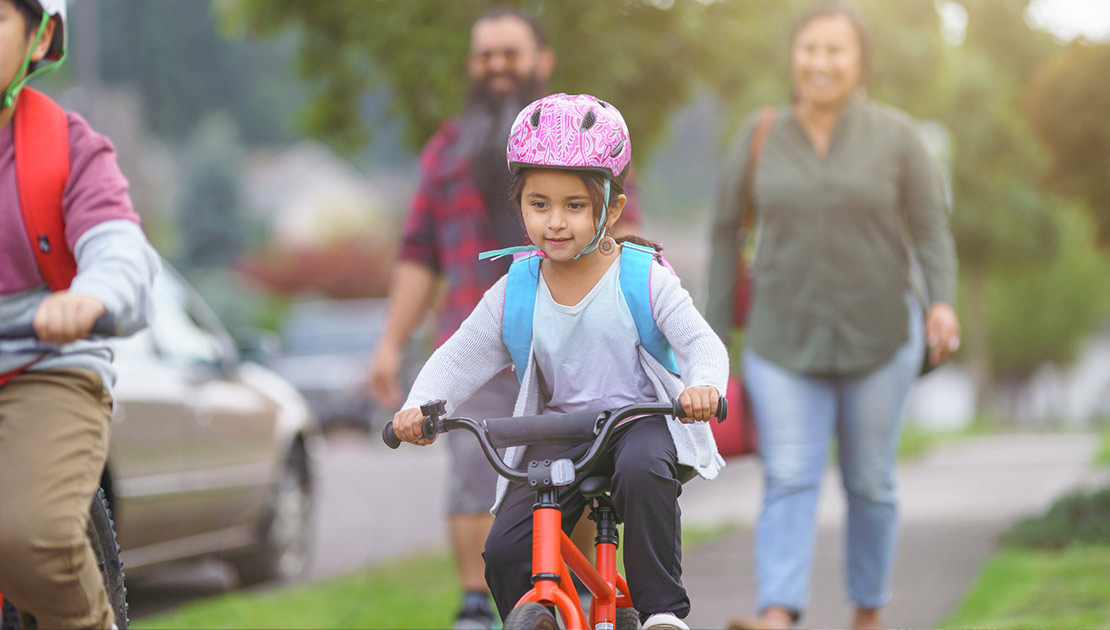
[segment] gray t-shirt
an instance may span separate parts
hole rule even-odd
[[[558,303],[553,299],[541,272],[533,322],[533,351],[539,371],[545,413],[568,413],[619,408],[630,404],[656,401],[658,396],[640,361],[638,349],[639,338],[635,324],[620,287],[619,277],[620,263],[615,261],[588,294],[577,305],[567,306]]]

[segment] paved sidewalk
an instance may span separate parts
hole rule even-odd
[[[1077,486],[1110,483],[1110,475],[1090,466],[1097,444],[1096,436],[1081,434],[1021,434],[973,437],[953,445],[938,448],[921,459],[899,467],[901,535],[893,588],[894,598],[883,614],[887,628],[935,628],[957,605],[996,546],[997,537],[1017,518],[1044,510],[1057,498]],[[689,550],[684,556],[684,578],[694,609],[687,620],[693,629],[723,628],[735,614],[753,616],[756,588],[752,547],[752,525],[758,513],[762,483],[756,459],[733,460],[715,481],[696,480],[688,484],[681,499],[684,524],[736,523],[738,530],[721,539]],[[841,568],[843,495],[835,469],[830,469],[824,481],[818,521],[818,547],[813,575],[811,603],[801,624],[814,628],[844,628],[851,622],[851,607],[846,602]]]

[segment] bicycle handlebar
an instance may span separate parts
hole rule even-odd
[[[675,400],[669,403],[634,404],[612,411],[490,419],[478,421],[468,418],[443,418],[444,401],[434,401],[421,407],[424,418],[422,428],[425,439],[431,440],[438,434],[461,429],[471,432],[478,440],[487,459],[500,475],[512,481],[526,482],[529,474],[509,467],[496,451],[500,447],[552,442],[577,444],[592,438],[593,442],[587,451],[574,465],[575,475],[592,467],[609,441],[615,429],[621,422],[634,416],[669,415],[680,418],[687,417],[679,402]],[[382,430],[383,441],[392,449],[398,448],[402,442],[393,431],[393,425],[390,421]],[[720,396],[716,416],[720,423],[727,417],[728,400]]]
[[[11,325],[13,324],[0,325],[0,340],[38,339],[37,334],[31,322],[26,323]],[[97,337],[109,337],[117,335],[115,319],[110,313],[105,313],[96,320],[86,336],[90,338]]]

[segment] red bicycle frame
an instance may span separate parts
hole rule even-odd
[[[577,548],[561,527],[562,512],[558,504],[543,499],[553,499],[554,492],[545,498],[546,491],[540,491],[539,502],[533,512],[533,588],[518,601],[517,606],[530,602],[557,607],[568,630],[584,630],[602,627],[614,628],[617,607],[632,607],[626,580],[616,571],[616,553],[618,545],[614,510],[603,503],[594,513],[598,522],[598,536],[596,546],[596,568]],[[593,596],[588,622],[579,602],[578,594],[571,578],[571,572],[579,577]]]

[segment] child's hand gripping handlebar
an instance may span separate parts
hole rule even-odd
[[[575,474],[592,467],[611,437],[617,425],[626,420],[655,415],[670,415],[679,419],[688,416],[677,400],[665,403],[634,404],[612,411],[532,416],[512,418],[494,418],[478,421],[468,418],[443,417],[445,410],[445,401],[439,400],[421,406],[421,412],[425,417],[422,424],[424,438],[430,440],[440,433],[461,429],[471,432],[478,440],[487,458],[500,475],[514,481],[528,482],[528,472],[515,470],[507,465],[497,452],[497,448],[550,442],[576,444],[593,439],[593,443],[581,459],[574,463]],[[391,421],[384,428],[382,433],[383,441],[391,448],[396,449],[403,442],[395,435]],[[727,401],[722,395],[718,400],[716,417],[722,423],[727,415]]]
[[[0,325],[0,340],[37,340],[38,336],[32,323],[26,322],[21,324],[10,324]],[[97,318],[86,337],[91,338],[111,337],[117,335],[115,319],[109,312]]]

